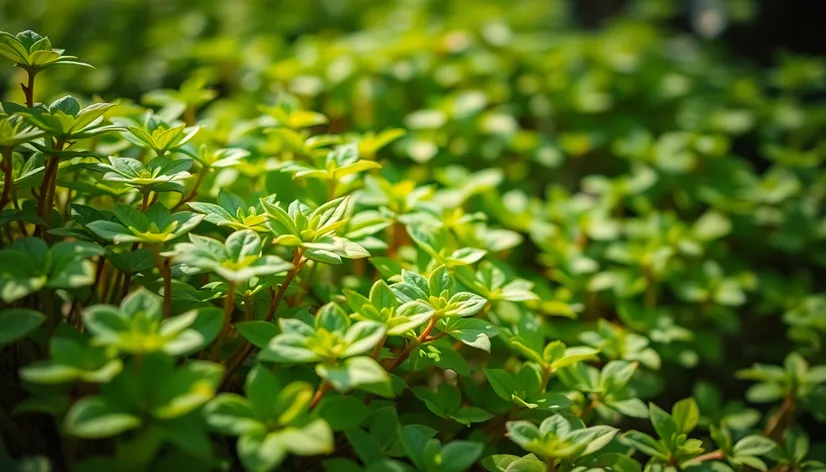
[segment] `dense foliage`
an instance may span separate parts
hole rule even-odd
[[[130,55],[131,36],[89,38],[79,60],[36,32],[0,33],[0,53],[11,85],[0,110],[2,189],[0,211],[0,470],[139,470],[522,471],[824,471],[826,404],[826,171],[826,108],[815,99],[826,85],[826,66],[821,59],[783,55],[773,69],[756,71],[693,37],[671,35],[657,27],[658,2],[637,2],[630,15],[594,33],[568,31],[562,2],[462,2],[354,2],[349,8],[330,3],[311,20],[302,1],[271,26],[258,3],[188,12],[185,2],[164,2],[170,20],[134,31],[159,43]],[[124,21],[141,21],[140,2],[102,2],[121,6]],[[68,0],[57,16],[84,8]],[[71,87],[90,96],[60,94]]]

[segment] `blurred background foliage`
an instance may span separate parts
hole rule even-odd
[[[571,305],[578,320],[553,322],[553,337],[575,339],[580,335],[619,358],[634,358],[623,341],[626,330],[644,335],[667,363],[659,382],[667,399],[687,396],[695,379],[710,379],[736,397],[745,385],[730,374],[756,361],[780,363],[791,347],[799,348],[813,364],[826,361],[822,340],[826,331],[826,219],[823,212],[826,195],[826,109],[823,102],[826,68],[811,24],[818,19],[795,2],[715,1],[656,1],[347,0],[194,2],[189,0],[0,0],[0,16],[5,31],[33,29],[98,68],[94,71],[65,69],[38,77],[38,101],[47,102],[68,90],[107,100],[124,97],[141,104],[198,111],[212,140],[226,145],[243,139],[243,120],[258,117],[260,104],[273,104],[285,91],[306,109],[324,113],[330,120],[325,133],[362,133],[402,127],[408,134],[386,149],[387,174],[469,192],[491,221],[527,236],[514,257],[535,272],[543,298]],[[3,96],[20,99],[21,70],[0,69]],[[498,168],[487,175],[466,172]]]

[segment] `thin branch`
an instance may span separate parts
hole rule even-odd
[[[325,379],[321,381],[319,386],[309,404],[308,409],[311,410],[315,407],[326,394],[330,390],[331,386],[329,382]]]
[[[214,360],[220,359],[220,351],[229,334],[231,326],[231,316],[234,309],[235,283],[231,282],[228,282],[227,291],[224,308],[224,320],[222,328],[218,338],[215,342],[213,349],[212,358]]]
[[[791,423],[795,413],[796,408],[795,399],[795,392],[790,392],[785,398],[780,407],[768,423],[764,431],[764,435],[777,442],[781,440],[785,430]]]
[[[293,261],[294,268],[289,271],[277,292],[270,286],[270,300],[269,309],[264,321],[271,322],[291,282],[306,260],[303,257],[304,250],[298,249],[295,254]],[[230,379],[237,368],[247,359],[254,349],[254,345],[244,340],[239,347],[235,354],[230,356],[227,362],[227,367],[222,386],[222,389],[226,388]]]
[[[183,197],[172,207],[171,211],[175,211],[182,206],[196,197],[200,186],[204,180],[207,169],[205,168],[200,172],[198,173],[193,187],[187,195]]]

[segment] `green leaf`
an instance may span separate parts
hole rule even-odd
[[[613,409],[623,415],[636,418],[645,418],[649,417],[648,409],[645,403],[641,400],[637,398],[630,398],[632,399],[604,401],[604,404],[610,408]]]
[[[442,265],[435,269],[428,278],[428,291],[431,295],[438,296],[445,291],[450,291],[453,286],[453,279],[448,272],[445,266]]]
[[[63,427],[68,434],[79,437],[89,439],[110,437],[141,426],[140,417],[121,411],[102,397],[93,396],[80,399],[71,407],[64,420]]]
[[[223,311],[216,307],[207,307],[190,311],[181,315],[169,318],[162,323],[160,330],[160,335],[171,336],[173,332],[175,336],[165,343],[163,351],[173,356],[186,355],[196,352],[212,343],[215,338],[219,335],[224,323]]]
[[[41,313],[35,310],[24,308],[14,308],[4,310],[0,312],[0,348],[26,336],[32,332],[45,321],[45,316]]]
[[[399,438],[402,445],[407,454],[418,470],[426,470],[425,459],[427,457],[426,444],[436,435],[437,431],[428,427],[421,425],[405,425],[400,428]]]
[[[368,356],[351,357],[336,365],[318,364],[316,371],[318,375],[331,383],[335,389],[341,392],[346,392],[355,388],[386,397],[393,397],[389,374],[374,360]]]
[[[482,453],[484,447],[481,443],[470,441],[456,440],[447,444],[442,447],[439,455],[440,459],[438,463],[440,472],[461,472],[470,468],[476,461]]]
[[[371,411],[364,403],[362,399],[357,397],[342,395],[333,396],[327,395],[319,404],[316,410],[319,416],[327,422],[334,431],[343,431],[359,427],[365,422]]]
[[[567,408],[573,405],[573,402],[567,397],[565,395],[551,392],[545,392],[530,396],[526,400],[530,408],[535,408],[539,410],[557,410]]]
[[[511,421],[506,424],[507,434],[510,439],[521,447],[532,452],[538,452],[533,450],[533,442],[541,442],[543,435],[535,424],[525,421],[519,420],[521,421]]]
[[[294,381],[289,384],[280,391],[277,396],[274,407],[274,411],[277,415],[277,421],[283,425],[292,424],[300,421],[307,411],[313,394],[313,388],[308,382]]]
[[[442,316],[459,316],[464,317],[471,316],[475,314],[484,307],[487,302],[486,298],[467,292],[459,292],[450,297],[448,304]]]
[[[664,460],[668,458],[669,451],[663,444],[650,436],[644,433],[632,430],[623,434],[620,438],[621,441],[629,446],[639,450],[643,453],[650,456]]]
[[[245,398],[235,394],[224,393],[216,396],[204,407],[204,416],[210,427],[222,434],[236,436],[246,434],[255,434],[264,432],[266,428],[264,424],[259,421],[249,401]]]
[[[516,384],[514,379],[510,374],[503,370],[499,369],[484,369],[484,373],[495,393],[501,398],[510,402],[512,398],[512,394],[516,391]]]
[[[256,321],[248,321],[236,323],[233,327],[249,342],[260,349],[265,349],[273,338],[278,335],[278,329],[275,324],[267,321],[258,320]]]
[[[749,455],[754,456],[764,455],[775,449],[777,445],[774,441],[766,437],[757,435],[751,435],[743,438],[736,443],[735,444],[732,451],[735,456]]]
[[[696,402],[693,398],[687,398],[677,402],[672,408],[672,415],[677,426],[677,431],[681,433],[687,434],[695,428],[699,420],[699,409]]]
[[[262,365],[258,364],[252,368],[247,377],[245,382],[244,391],[251,404],[253,409],[258,417],[265,420],[276,418],[279,412],[276,410],[277,404],[274,400],[282,390],[282,386],[275,376],[271,373]]]
[[[472,423],[476,423],[485,422],[493,418],[496,415],[477,407],[462,407],[449,416],[456,421],[465,425],[468,426]]]
[[[190,361],[177,368],[172,377],[158,387],[152,413],[156,418],[163,419],[176,418],[188,413],[204,404],[213,398],[220,382],[222,381],[224,369],[221,365],[204,361]]]
[[[340,355],[341,359],[367,353],[371,351],[384,339],[386,331],[384,326],[379,323],[370,321],[359,321],[352,325],[347,331],[344,337],[343,341],[349,345]]]
[[[637,368],[637,362],[619,361],[611,361],[602,368],[600,380],[600,387],[605,394],[609,394],[625,387],[630,381]]]
[[[264,361],[270,361],[287,364],[300,363],[308,363],[315,362],[321,359],[319,355],[307,346],[307,339],[305,336],[293,333],[283,333],[272,339],[260,353],[258,359]]]
[[[287,446],[279,434],[273,433],[258,432],[240,436],[237,445],[237,450],[238,456],[245,470],[260,472],[273,470],[284,460],[288,453]]]
[[[366,464],[372,464],[377,462],[382,459],[382,454],[380,446],[376,439],[370,434],[362,429],[356,428],[345,430],[345,435],[348,441],[353,448],[357,456]]]
[[[483,460],[482,463],[488,470],[495,472],[546,472],[546,464],[537,458],[534,454],[530,454],[521,458],[517,456],[513,456],[504,454],[497,454]]]
[[[662,439],[668,444],[672,444],[672,439],[679,431],[679,426],[676,422],[673,417],[653,403],[649,403],[649,410],[652,424],[655,430]]]
[[[485,320],[474,318],[456,318],[447,320],[444,327],[440,327],[440,330],[465,344],[490,353],[490,337],[495,337],[498,333],[498,329],[493,325]]]

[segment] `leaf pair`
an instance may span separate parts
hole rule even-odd
[[[643,418],[648,416],[648,412],[643,402],[637,397],[637,393],[630,384],[638,366],[637,362],[619,361],[610,361],[600,370],[582,363],[567,367],[558,372],[559,379],[568,387],[591,394],[592,401],[598,408],[603,405],[625,416]]]
[[[465,317],[474,315],[482,309],[488,301],[484,297],[468,292],[459,291],[457,285],[452,277],[444,266],[440,266],[433,271],[428,278],[416,273],[406,270],[402,270],[402,281],[389,286],[402,303],[415,302],[427,307],[433,311],[433,316],[440,317]]]
[[[62,49],[53,49],[51,42],[48,37],[44,37],[33,31],[27,30],[15,35],[5,32],[0,32],[0,54],[30,72],[35,73],[46,68],[58,66],[79,66],[93,68],[88,64],[76,61],[77,57],[64,55]]]
[[[255,277],[271,276],[285,272],[293,268],[293,264],[273,255],[262,255],[263,244],[260,236],[252,230],[243,230],[232,233],[224,243],[212,238],[194,235],[190,235],[190,243],[177,243],[173,251],[165,254],[174,258],[177,262],[204,272],[213,272],[229,282],[236,284],[244,283]]]
[[[327,454],[333,451],[333,432],[323,419],[313,419],[308,412],[313,390],[311,385],[305,382],[295,382],[285,385],[281,384],[278,379],[261,365],[257,365],[248,374],[244,389],[246,397],[230,393],[218,395],[205,407],[205,418],[212,428],[222,434],[238,437],[237,449],[240,460],[247,470],[260,471],[272,470],[280,464],[288,454],[305,455]]]
[[[326,203],[313,210],[297,200],[291,203],[286,211],[277,204],[264,199],[261,202],[267,215],[270,219],[269,228],[276,236],[272,243],[292,247],[304,248],[304,257],[326,264],[342,264],[342,258],[353,259],[369,257],[369,253],[360,245],[336,234],[339,229],[347,223],[346,217],[351,197],[342,197]]]
[[[192,163],[191,159],[174,159],[170,157],[158,157],[151,160],[145,165],[137,159],[111,156],[108,164],[104,163],[98,165],[104,172],[103,181],[118,182],[130,187],[136,188],[146,195],[149,191],[162,192],[174,192],[183,193],[184,187],[182,181],[191,178],[191,174],[187,171],[191,168]]]
[[[533,363],[525,363],[515,376],[502,369],[485,369],[484,373],[490,385],[499,397],[519,407],[524,408],[550,411],[568,408],[574,403],[564,395],[546,391],[545,384],[546,379],[543,370]]]
[[[596,452],[606,446],[619,431],[615,428],[603,425],[587,427],[581,420],[568,414],[562,413],[555,413],[542,421],[539,427],[527,421],[513,421],[506,424],[509,438],[525,450],[533,453],[547,461],[557,459],[573,461],[580,457]]]
[[[259,360],[288,364],[307,363],[316,363],[316,373],[331,384],[337,390],[343,392],[356,388],[384,396],[393,396],[389,375],[374,359],[363,354],[371,352],[384,338],[386,334],[385,328],[382,324],[371,321],[358,321],[353,323],[341,307],[334,303],[329,303],[321,308],[316,315],[313,325],[299,319],[280,319],[279,323],[282,333],[272,339],[259,355]]]
[[[115,125],[104,125],[104,114],[116,105],[112,103],[95,103],[82,108],[75,98],[68,95],[56,100],[47,106],[39,103],[32,108],[25,107],[11,102],[3,102],[3,108],[6,113],[20,116],[29,124],[52,136],[66,140],[74,140],[90,138],[111,131],[122,129]]]
[[[95,305],[88,308],[83,314],[83,321],[92,337],[92,344],[99,346],[111,346],[120,352],[132,354],[145,354],[158,351],[174,356],[188,355],[207,346],[217,337],[223,326],[223,312],[217,307],[202,307],[164,320],[162,315],[161,298],[142,288],[129,294],[121,303],[119,307],[108,305]]]
[[[58,243],[50,248],[45,241],[35,238],[22,238],[16,240],[9,248],[0,250],[0,258],[3,262],[0,272],[0,297],[4,302],[9,303],[45,288],[62,289],[71,289],[92,284],[94,280],[95,266],[89,259],[103,254],[103,248],[93,243],[79,241]]]
[[[172,213],[162,204],[157,203],[151,207],[144,213],[131,206],[117,203],[113,212],[120,222],[101,220],[90,222],[86,226],[97,235],[106,240],[112,241],[116,244],[125,243],[142,243],[157,245],[173,240],[187,233],[193,229],[203,220],[203,216],[188,211]]]

